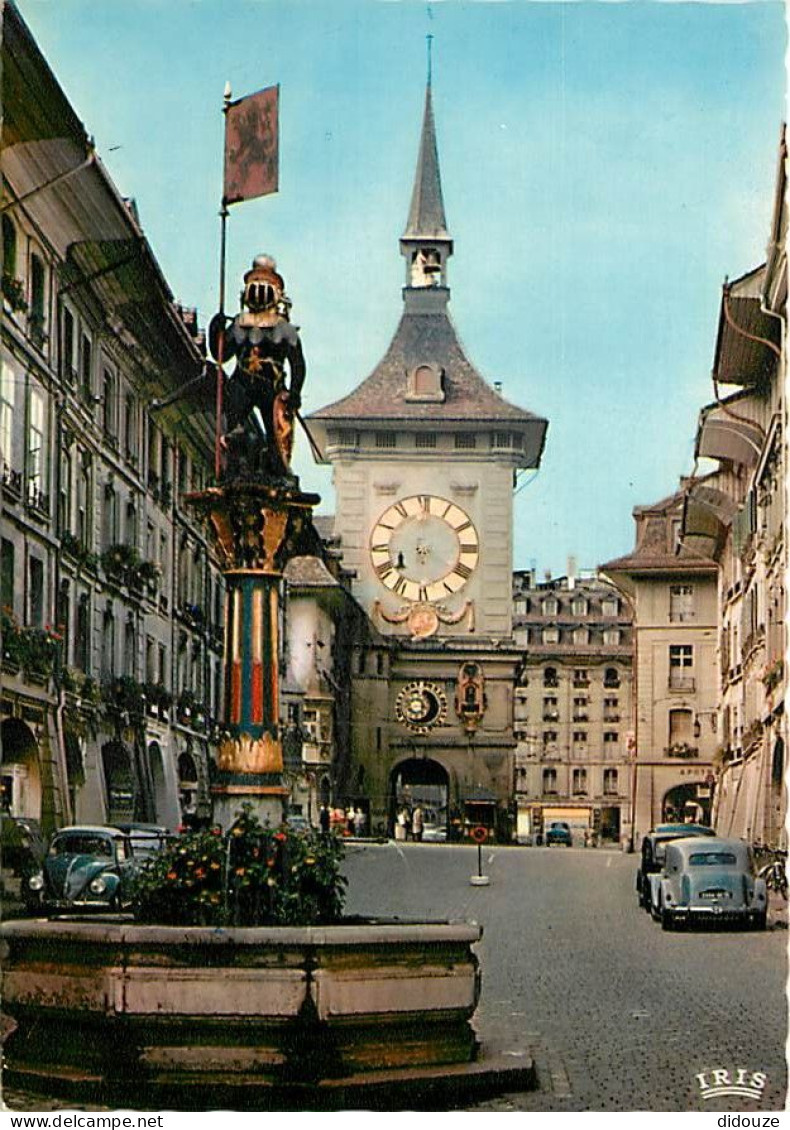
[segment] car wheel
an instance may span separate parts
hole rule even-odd
[[[757,930],[763,931],[767,929],[767,911],[765,910],[754,916],[753,922],[754,928]]]
[[[673,913],[663,908],[660,915],[662,930],[667,931],[672,931],[675,927],[675,922]]]

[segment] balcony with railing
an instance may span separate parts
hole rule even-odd
[[[668,689],[672,691],[691,693],[695,691],[696,687],[695,676],[684,673],[686,671],[672,669],[669,676]]]
[[[667,757],[684,760],[692,760],[699,757],[699,748],[684,741],[672,742],[664,751]]]

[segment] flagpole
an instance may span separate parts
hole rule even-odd
[[[223,173],[223,193],[220,212],[221,224],[219,286],[219,314],[221,319],[217,350],[216,407],[215,450],[215,477],[218,482],[221,474],[221,446],[223,395],[223,371],[225,332],[224,324],[225,306],[227,222],[229,211],[224,190],[224,170]],[[223,113],[225,120],[225,130],[227,130],[227,117],[232,95],[230,84],[226,82],[223,101]]]

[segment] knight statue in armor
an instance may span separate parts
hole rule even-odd
[[[289,320],[290,302],[286,295],[283,278],[277,273],[275,260],[261,254],[254,259],[251,269],[244,275],[244,288],[241,295],[242,311],[233,320],[217,313],[211,320],[208,333],[209,348],[214,361],[235,359],[235,368],[225,382],[223,397],[224,416],[223,443],[226,454],[226,477],[251,477],[294,482],[295,478],[290,468],[295,416],[300,406],[306,367],[298,330]],[[265,443],[261,443],[260,420],[263,424]]]

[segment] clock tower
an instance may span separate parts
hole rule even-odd
[[[374,370],[346,397],[310,415],[309,424],[332,468],[336,498],[335,533],[345,567],[354,575],[353,592],[385,646],[389,690],[386,700],[367,706],[380,716],[371,747],[351,750],[351,759],[365,761],[361,781],[376,779],[377,798],[369,797],[373,814],[384,805],[390,817],[400,802],[414,796],[415,781],[403,797],[403,774],[396,769],[404,760],[436,755],[448,779],[457,781],[456,797],[448,793],[445,816],[454,808],[464,816],[464,794],[476,790],[496,798],[488,803],[501,807],[509,799],[513,780],[499,753],[513,746],[510,712],[512,677],[518,653],[507,651],[511,638],[513,486],[517,470],[539,467],[548,421],[508,402],[484,380],[465,354],[449,314],[448,262],[454,249],[444,212],[431,91],[429,80],[411,205],[399,248],[406,264],[402,315],[389,348]],[[494,763],[486,767],[485,746],[495,749]],[[364,686],[354,686],[354,700],[365,702]],[[363,658],[357,668],[365,679]]]

